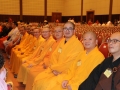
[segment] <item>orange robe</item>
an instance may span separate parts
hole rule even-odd
[[[27,75],[27,71],[31,68],[28,68],[28,65],[33,64],[31,65],[36,65],[40,63],[44,58],[46,54],[49,50],[49,49],[53,44],[55,41],[53,38],[54,37],[50,37],[48,40],[44,41],[44,42],[41,47],[40,45],[35,52],[31,55],[28,57],[21,59],[24,60],[22,61],[27,60],[26,63],[22,64],[19,71],[17,79],[19,82],[24,82],[22,83],[26,84]]]
[[[15,63],[12,67],[12,72],[15,72],[13,73],[18,74],[19,67],[21,66],[22,62],[21,58],[22,59],[24,57],[28,56],[35,51],[38,46],[42,44],[44,39],[40,36],[38,39],[35,37],[33,38],[33,42],[30,43],[32,44],[28,44],[30,45],[26,48],[29,48],[24,51],[15,55],[14,58],[15,59],[14,63]]]
[[[28,50],[29,50],[30,46],[33,46],[31,45],[35,42],[36,38],[32,36],[30,36],[30,40],[29,43],[24,47],[20,49],[22,50],[16,53],[11,53],[14,54],[14,57],[12,54],[12,58],[11,56],[10,59],[11,71],[16,74],[18,73],[15,73],[15,69],[17,68],[15,68],[17,64],[16,65],[17,59],[16,61],[17,55],[18,54],[19,54]]]
[[[78,39],[74,36],[72,36],[65,44],[65,39],[61,41],[57,48],[53,53],[51,57],[50,64],[49,68],[38,74],[34,81],[32,90],[44,90],[44,89],[46,86],[44,88],[43,83],[44,82],[46,82],[46,78],[48,80],[53,77],[57,78],[56,77],[58,76],[56,76],[51,72],[54,70],[55,70],[61,73],[62,74],[64,72],[68,71],[71,65],[74,61],[77,55],[84,50],[82,45]]]
[[[25,90],[30,90],[32,87],[32,85],[36,76],[41,72],[46,69],[49,65],[50,58],[52,54],[59,44],[60,42],[63,38],[58,41],[54,43],[45,56],[42,62],[39,62],[41,63],[33,67],[28,71],[27,76],[27,81]],[[42,66],[43,62],[46,66],[46,68],[43,68],[43,64]]]
[[[47,88],[43,90],[45,90],[67,90],[69,89],[64,89],[61,87],[62,81],[67,80],[68,80],[68,85],[70,85],[72,89],[73,90],[78,90],[79,85],[86,79],[94,68],[104,60],[104,56],[103,55],[98,49],[98,47],[96,47],[92,50],[87,54],[86,55],[86,50],[79,54],[75,61],[74,62],[70,67],[72,67],[65,73],[64,73],[57,77],[57,79],[55,78],[53,78],[46,83],[50,86],[47,86]]]
[[[21,53],[21,50],[27,47],[28,46],[30,41],[33,36],[28,34],[27,32],[22,38],[21,40],[22,40],[19,45],[16,46],[12,49],[10,59],[10,63],[11,67],[14,61],[14,56],[19,53]]]

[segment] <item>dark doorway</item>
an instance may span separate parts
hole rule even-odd
[[[94,24],[94,11],[87,11],[86,16],[86,21],[87,23],[90,19]]]
[[[61,21],[62,19],[62,13],[54,12],[52,14],[52,22],[55,22],[58,18],[59,22],[63,22]]]

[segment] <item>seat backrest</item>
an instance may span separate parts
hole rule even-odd
[[[98,38],[98,46],[100,46],[103,40],[103,36],[102,35],[98,35],[97,40]]]
[[[109,57],[108,45],[105,41],[104,43],[102,43],[99,47],[100,52],[105,56],[105,58]]]

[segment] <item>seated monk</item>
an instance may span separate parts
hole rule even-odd
[[[23,58],[22,59],[23,63],[20,68],[17,79],[18,79],[19,82],[23,82],[23,84],[26,84],[27,71],[29,71],[26,69],[29,69],[34,66],[40,63],[43,59],[46,54],[49,50],[51,46],[52,46],[55,41],[51,35],[51,33],[50,28],[46,27],[44,27],[41,32],[42,36],[46,39],[45,40],[42,45],[37,48],[34,52],[27,57]]]
[[[109,40],[108,41],[108,47],[109,51],[112,55],[111,56],[107,58],[94,69],[86,80],[79,86],[79,90],[120,90],[120,81],[119,83],[120,79],[120,32],[116,32],[111,35]]]
[[[14,58],[14,63],[16,63],[12,65],[11,71],[15,73],[13,74],[18,74],[19,67],[21,66],[22,62],[22,60],[21,59],[27,56],[28,56],[34,52],[39,46],[40,45],[42,44],[43,40],[40,35],[40,29],[39,28],[35,28],[33,29],[33,33],[34,39],[33,37],[33,42],[30,43],[26,50],[22,51],[22,52],[15,55]]]
[[[14,62],[16,59],[15,58],[18,53],[21,53],[29,49],[29,46],[33,44],[31,43],[34,42],[35,38],[33,38],[33,35],[29,34],[28,37],[25,37],[29,39],[26,39],[24,43],[27,45],[21,46],[23,45],[17,46],[20,48],[16,49],[17,48],[12,49],[10,60],[10,68],[12,68],[12,67],[15,63]]]
[[[27,77],[26,82],[27,80],[26,85],[26,90],[31,90],[33,82],[35,78],[39,73],[48,68],[50,60],[50,58],[52,54],[59,44],[60,42],[63,38],[63,28],[60,26],[58,26],[54,28],[53,34],[56,40],[55,44],[54,42],[53,44],[50,48],[49,50],[46,54],[42,61],[37,65],[29,69],[31,70],[27,71],[28,73],[27,72]]]
[[[63,73],[69,70],[70,67],[74,61],[77,55],[84,50],[82,45],[80,41],[78,40],[74,34],[75,34],[75,26],[72,22],[68,22],[64,24],[63,32],[65,37],[60,43],[53,53],[50,60],[49,68],[46,69],[37,75],[34,81],[32,90],[44,90],[46,88],[47,84],[46,85],[45,88],[43,84],[45,84],[45,82],[49,81],[50,79],[54,77],[54,78],[58,77]],[[52,83],[51,86],[52,88]],[[53,84],[54,86],[54,83]]]
[[[22,30],[24,32],[20,35],[22,35],[21,38],[20,44],[15,46],[16,47],[13,47],[11,51],[10,63],[12,66],[13,61],[14,63],[13,59],[16,54],[21,52],[22,49],[27,47],[27,43],[28,45],[31,39],[29,38],[33,37],[27,33],[26,26],[22,26],[19,28],[21,33]]]
[[[83,34],[83,43],[85,50],[86,51],[84,51],[81,53],[80,53],[71,67],[71,68],[67,73],[66,75],[63,75],[62,79],[57,79],[56,84],[51,90],[56,90],[54,89],[61,90],[78,90],[79,84],[81,84],[89,75],[94,68],[100,63],[104,60],[104,56],[99,50],[97,46],[98,41],[97,38],[96,34],[93,32],[89,31]],[[64,80],[62,82],[62,84],[57,84],[58,81],[59,83],[62,81],[60,80]],[[87,90],[86,88],[85,90]]]

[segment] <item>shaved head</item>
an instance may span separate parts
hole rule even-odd
[[[96,40],[97,38],[96,33],[92,31],[88,31],[84,33],[83,36],[83,37],[87,34],[88,34],[92,35]]]

